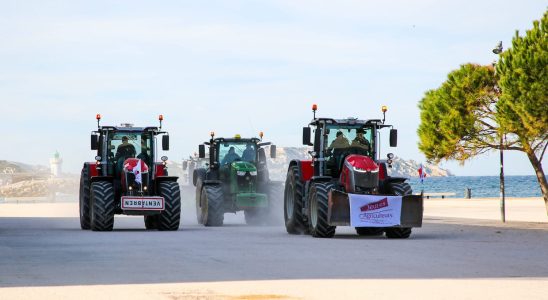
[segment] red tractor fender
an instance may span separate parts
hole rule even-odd
[[[288,172],[292,167],[296,166],[298,170],[300,181],[305,182],[311,180],[312,177],[314,173],[314,169],[312,160],[292,160],[289,165]]]

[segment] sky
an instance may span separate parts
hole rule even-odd
[[[507,48],[517,29],[523,34],[547,10],[547,1],[299,1],[293,0],[255,1],[0,1],[0,123],[4,131],[0,151],[0,159],[35,164],[47,165],[56,150],[64,160],[64,171],[78,173],[84,161],[91,161],[95,155],[89,148],[89,135],[96,127],[95,114],[101,113],[103,125],[117,125],[126,121],[140,127],[158,125],[158,114],[164,114],[164,130],[169,131],[171,150],[165,154],[172,160],[178,161],[197,151],[198,145],[208,139],[210,130],[220,136],[256,136],[263,130],[265,139],[279,146],[301,146],[302,128],[312,119],[311,104],[316,103],[320,117],[374,119],[382,118],[381,105],[388,105],[387,122],[399,130],[398,148],[383,147],[382,153],[392,152],[401,158],[424,162],[425,158],[418,149],[417,129],[420,121],[417,105],[427,90],[439,87],[449,72],[468,62],[490,64],[497,58],[491,51],[500,39]],[[499,171],[499,153],[493,152],[469,161],[463,166],[456,162],[445,162],[441,165],[457,175],[497,175]],[[533,175],[533,168],[522,152],[505,152],[505,173],[509,175]]]

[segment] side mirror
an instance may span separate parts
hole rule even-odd
[[[390,132],[390,147],[397,147],[397,129],[391,129]]]
[[[205,145],[201,144],[200,146],[199,144],[199,158],[205,158]]]
[[[307,145],[308,146],[312,145],[310,141],[311,135],[311,128],[309,127],[303,127],[303,140],[302,138],[303,145]]]
[[[276,156],[277,152],[276,154],[277,148],[276,150],[276,145],[271,145],[270,148],[270,157],[273,159],[277,158],[276,157]]]
[[[188,162],[187,161],[183,161],[182,165],[182,169],[185,170],[186,170],[188,166]]]
[[[90,142],[91,140],[91,150],[97,150],[99,145],[98,146],[98,142],[97,135],[92,134],[91,137]]]
[[[169,150],[169,135],[163,135],[162,138],[162,149],[165,151]]]

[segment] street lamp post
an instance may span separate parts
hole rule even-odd
[[[504,139],[504,135],[501,131],[500,136],[500,195],[501,199],[500,202],[500,206],[501,218],[502,222],[505,222],[505,198],[504,175],[504,160],[503,153]],[[497,45],[492,51],[495,54],[499,55],[503,50],[502,41],[500,41]],[[495,73],[496,71],[496,66],[495,68]],[[498,91],[498,86],[497,89]]]

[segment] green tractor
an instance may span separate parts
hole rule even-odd
[[[224,213],[231,212],[244,211],[246,223],[252,225],[263,225],[273,222],[276,204],[281,205],[283,189],[283,182],[270,181],[268,171],[265,147],[270,145],[270,158],[276,158],[276,146],[268,142],[262,142],[262,132],[259,138],[241,138],[238,134],[233,138],[215,138],[213,131],[210,140],[199,146],[199,158],[205,158],[206,152],[205,146],[209,146],[209,161],[204,168],[195,169],[193,173],[193,183],[196,188],[196,210],[198,223],[207,226],[222,226],[224,221]]]

